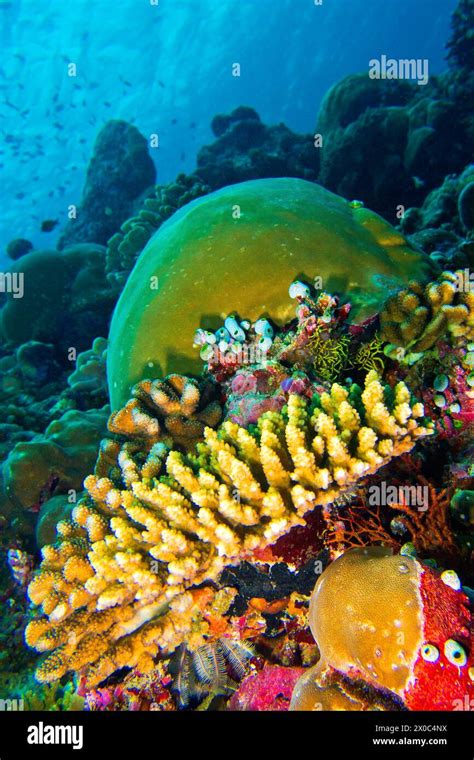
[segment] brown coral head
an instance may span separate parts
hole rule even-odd
[[[382,339],[395,346],[402,347],[413,353],[420,353],[433,347],[442,336],[449,335],[453,341],[470,340],[474,337],[474,294],[465,285],[465,277],[462,269],[455,272],[445,271],[437,279],[424,286],[412,281],[407,288],[399,292],[387,302],[380,316]]]
[[[132,392],[133,396],[122,409],[111,415],[108,425],[110,432],[147,441],[152,444],[159,440],[168,439],[189,449],[198,439],[202,438],[205,426],[216,427],[222,418],[222,409],[216,398],[216,386],[210,380],[200,381],[173,373],[162,380],[144,380],[134,386]]]
[[[320,650],[322,661],[344,674],[357,677],[401,695],[410,679],[422,638],[421,601],[419,590],[419,566],[411,557],[394,555],[386,547],[372,546],[348,551],[332,563],[320,577],[312,594],[309,617],[311,629]]]

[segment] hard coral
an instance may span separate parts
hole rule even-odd
[[[411,557],[392,555],[390,551],[381,547],[350,550],[333,562],[319,578],[312,596],[310,608],[310,626],[321,653],[321,660],[299,680],[293,695],[291,709],[346,710],[381,709],[380,702],[383,697],[390,697],[412,710],[459,710],[474,691],[473,675],[474,651],[472,620],[467,598],[460,588],[459,578],[453,573],[437,574]]]
[[[409,288],[401,291],[388,301],[381,315],[381,337],[395,346],[414,353],[421,352],[433,347],[442,336],[448,333],[455,339],[463,338],[469,340],[474,339],[474,293],[469,288],[469,281],[465,282],[465,273],[461,270],[455,272],[443,272],[437,280],[425,286],[415,282],[410,283]]]
[[[205,426],[216,427],[222,416],[221,406],[215,398],[216,393],[215,386],[209,381],[199,381],[176,374],[167,376],[164,380],[145,380],[137,384],[132,390],[133,397],[123,409],[113,414],[109,421],[109,428],[111,432],[148,441],[151,445],[162,439],[167,439],[186,448],[192,447],[196,441],[202,438]]]
[[[170,451],[163,466],[165,448],[152,447],[145,459],[126,443],[118,453],[119,479],[88,477],[84,483],[90,495],[75,506],[72,519],[58,524],[58,543],[44,547],[42,567],[28,589],[31,600],[41,607],[42,615],[30,622],[25,634],[27,643],[42,652],[54,650],[39,667],[36,677],[43,681],[55,680],[70,670],[81,671],[92,686],[123,666],[149,667],[157,654],[173,652],[188,636],[202,612],[198,604],[212,604],[213,590],[196,587],[217,579],[224,567],[238,562],[270,544],[294,526],[304,524],[303,515],[318,504],[326,504],[365,474],[375,471],[394,456],[411,449],[418,438],[431,432],[422,420],[422,405],[410,402],[410,395],[404,383],[398,383],[391,400],[375,373],[368,373],[364,391],[354,385],[349,391],[335,383],[312,410],[302,398],[290,394],[287,412],[264,414],[254,434],[227,421],[218,432],[208,427],[195,455]]]

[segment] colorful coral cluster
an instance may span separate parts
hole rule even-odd
[[[55,680],[69,670],[84,671],[89,685],[94,685],[123,665],[149,667],[158,652],[171,652],[187,637],[199,612],[196,587],[206,581],[216,580],[224,567],[269,544],[303,520],[303,515],[318,504],[327,504],[357,480],[413,446],[417,439],[430,433],[421,404],[411,401],[407,387],[399,382],[392,395],[373,372],[367,375],[364,391],[354,385],[348,389],[336,384],[311,407],[301,398],[290,394],[287,411],[263,415],[254,434],[229,421],[217,432],[207,427],[195,455],[169,451],[160,443],[152,447],[146,459],[135,457],[126,443],[117,455],[122,484],[114,484],[110,479],[91,476],[84,481],[90,497],[77,504],[71,520],[58,523],[59,543],[43,548],[43,565],[28,589],[31,600],[42,607],[42,616],[29,623],[25,640],[40,651],[56,650],[38,668],[38,679],[45,681]]]

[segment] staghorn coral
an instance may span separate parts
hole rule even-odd
[[[214,398],[216,391],[214,384],[209,381],[198,381],[184,376],[173,374],[162,380],[145,380],[137,384],[132,390],[133,397],[122,409],[111,416],[108,426],[111,432],[118,434],[145,440],[151,444],[163,439],[188,448],[192,447],[198,439],[202,438],[205,426],[216,427],[221,420],[222,412],[220,404]]]
[[[373,472],[393,457],[411,449],[418,438],[432,432],[422,419],[423,405],[410,402],[409,390],[400,382],[391,393],[373,371],[367,375],[364,391],[354,384],[349,390],[337,384],[314,401],[314,408],[297,395],[290,395],[286,412],[263,415],[254,434],[228,421],[217,431],[208,427],[194,454],[183,454],[156,443],[145,457],[129,442],[120,449],[113,445],[121,479],[89,476],[84,483],[89,495],[76,505],[71,519],[58,523],[58,543],[44,547],[42,567],[28,588],[31,601],[41,607],[41,615],[30,622],[24,635],[27,643],[41,652],[52,652],[37,669],[39,681],[54,681],[70,670],[82,672],[87,684],[94,686],[122,666],[151,668],[154,656],[172,652],[185,640],[199,643],[206,632],[204,609],[213,603],[215,592],[199,585],[216,580],[224,568],[269,545],[296,525],[304,524],[303,515],[319,504],[327,504],[364,475]]]
[[[444,271],[436,280],[424,286],[416,282],[412,282],[407,289],[401,291],[389,300],[381,314],[381,338],[394,347],[401,347],[405,352],[416,353],[426,351],[434,346],[441,337],[448,333],[454,340],[461,339],[472,340],[474,336],[474,292],[469,289],[469,283],[463,270],[454,272]]]

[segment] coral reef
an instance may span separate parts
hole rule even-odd
[[[148,151],[147,139],[132,125],[120,120],[107,121],[98,133],[93,150],[93,154],[88,166],[86,180],[80,205],[74,218],[70,219],[60,237],[58,244],[59,249],[78,243],[93,243],[105,246],[108,239],[132,212],[134,202],[155,180],[155,167]]]
[[[198,177],[194,175],[179,174],[174,182],[164,186],[156,186],[153,193],[149,195],[143,202],[142,208],[133,216],[127,219],[109,240],[107,244],[106,261],[106,269],[108,278],[111,283],[123,286],[139,255],[156,230],[181,207],[200,197],[209,193],[211,189]]]
[[[68,411],[48,426],[44,434],[38,434],[28,441],[18,443],[2,464],[3,490],[11,510],[29,510],[38,511],[42,503],[55,493],[65,493],[71,489],[78,492],[82,491],[82,481],[86,474],[93,468],[100,441],[105,432],[109,409],[106,405],[101,409],[93,409],[86,411],[72,410]],[[5,500],[2,504],[2,511],[7,511]]]
[[[354,385],[348,390],[336,384],[310,407],[301,397],[290,395],[286,413],[263,415],[256,436],[228,421],[219,432],[207,428],[196,454],[167,453],[162,443],[154,444],[144,462],[127,443],[116,455],[121,476],[116,485],[106,477],[89,476],[84,483],[90,495],[74,508],[72,519],[58,523],[58,543],[43,548],[43,566],[28,588],[31,600],[42,608],[42,615],[30,622],[25,634],[27,643],[41,651],[53,651],[38,668],[37,677],[46,682],[58,679],[69,670],[82,671],[89,686],[94,686],[123,665],[149,668],[155,655],[174,651],[192,629],[199,631],[200,606],[211,604],[216,592],[198,585],[217,579],[223,568],[272,543],[295,525],[302,524],[304,514],[319,504],[329,503],[363,475],[375,471],[393,457],[411,449],[418,438],[429,434],[420,403],[411,403],[408,388],[399,382],[392,395],[373,372],[367,374],[364,391]]]
[[[311,135],[297,135],[283,124],[268,126],[263,124],[255,110],[248,107],[240,106],[227,115],[218,115],[212,120],[211,128],[216,138],[215,142],[202,148],[198,153],[196,173],[214,190],[224,186],[249,180],[279,177],[296,177],[312,181],[317,178],[319,167],[319,151],[314,147]]]
[[[29,241],[25,239],[21,238],[15,238],[8,243],[6,250],[7,256],[13,260],[19,259],[27,254],[33,250],[33,244]]]
[[[472,47],[472,30],[474,26],[474,6],[471,0],[460,0],[453,14],[451,23],[452,29],[451,38],[447,44],[448,52],[447,57],[451,64],[455,64],[461,67],[474,68],[474,55]]]
[[[316,133],[322,135],[321,164],[318,180],[327,188],[349,199],[356,197],[391,221],[395,221],[408,207],[420,205],[427,192],[441,184],[447,175],[460,172],[472,158],[473,136],[471,125],[474,81],[471,58],[468,52],[472,46],[468,18],[473,9],[469,3],[469,9],[460,8],[451,43],[451,56],[462,56],[464,69],[453,68],[440,76],[432,77],[422,88],[413,83],[370,78],[366,73],[350,75],[330,89],[323,100],[317,119]]]
[[[433,265],[427,256],[410,248],[403,237],[379,217],[358,204],[350,204],[317,185],[297,179],[282,178],[254,181],[228,187],[189,204],[174,215],[148,243],[127,282],[113,315],[109,339],[108,374],[112,410],[118,409],[129,399],[131,387],[144,378],[163,376],[174,371],[196,375],[201,369],[199,358],[193,352],[191,341],[197,327],[209,330],[216,329],[231,303],[252,322],[269,313],[278,325],[290,318],[293,307],[286,287],[298,271],[307,271],[310,277],[321,276],[325,290],[351,302],[351,321],[360,321],[377,312],[388,293],[394,292],[411,279],[428,279]],[[337,251],[337,256],[328,256],[327,251]],[[365,266],[358,266],[363,255]],[[182,269],[187,276],[178,276]]]
[[[451,570],[439,574],[409,556],[393,555],[381,546],[350,550],[333,562],[320,577],[315,587],[310,603],[310,626],[322,655],[318,664],[303,675],[295,687],[290,709],[333,710],[396,709],[397,703],[412,710],[462,710],[465,699],[474,693],[473,668],[474,635],[468,598],[462,591],[458,577]]]
[[[91,348],[81,353],[77,357],[75,369],[68,377],[67,382],[71,390],[70,395],[76,402],[80,402],[82,407],[86,404],[90,406],[104,405],[108,399],[106,375],[107,340],[98,336],[93,342]]]

